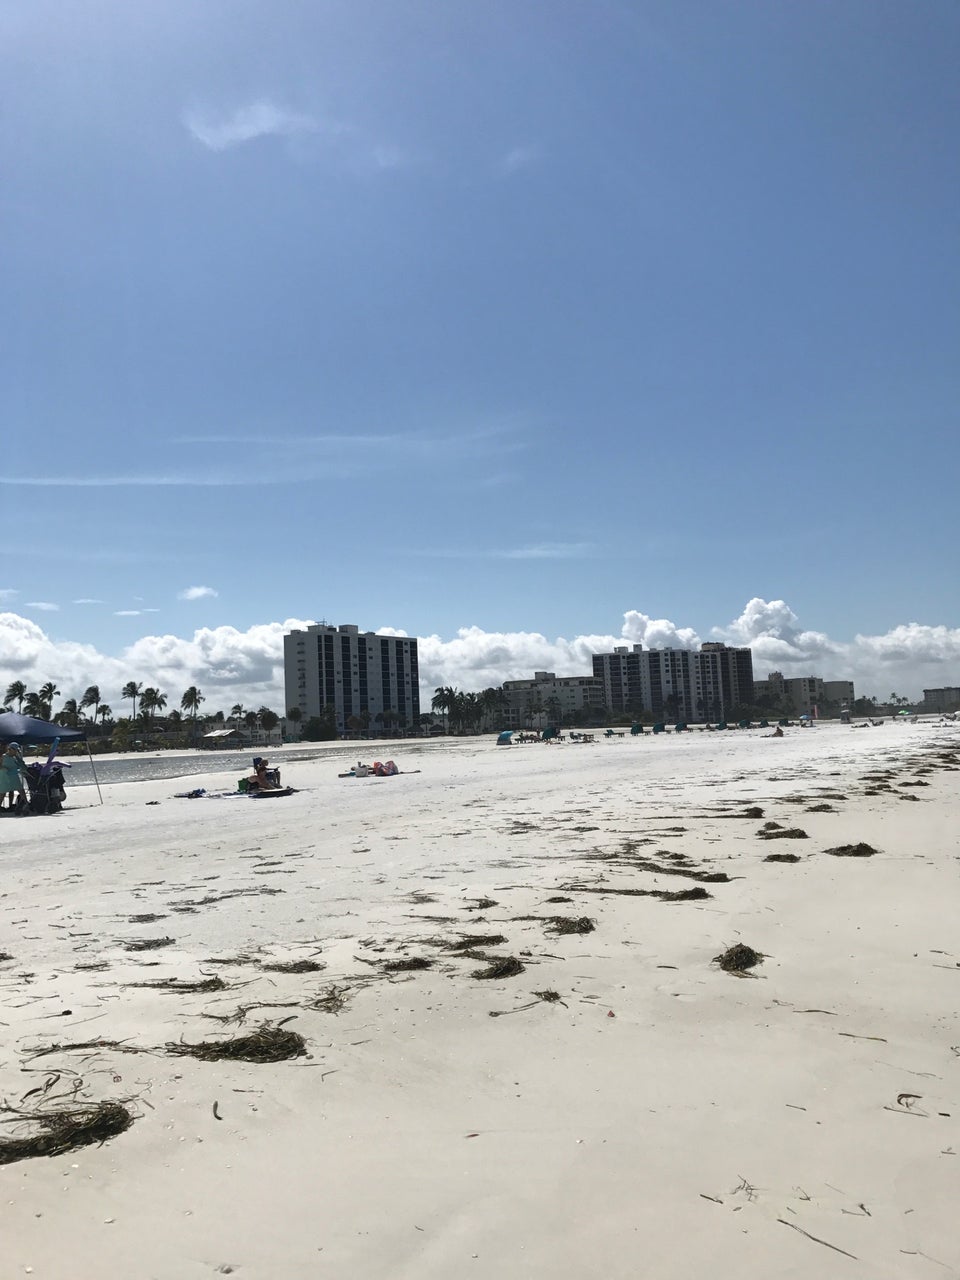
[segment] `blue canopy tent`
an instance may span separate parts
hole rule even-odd
[[[68,728],[48,721],[14,712],[0,713],[0,744],[8,744],[14,742],[23,745],[49,746],[51,760],[60,742],[69,741],[87,741],[86,730]],[[101,804],[103,799],[88,742],[87,745],[88,757]]]
[[[500,732],[497,739],[497,745],[511,745],[513,731],[505,731]]]

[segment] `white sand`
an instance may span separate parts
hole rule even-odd
[[[960,1275],[960,1065],[956,778],[937,753],[960,748],[957,728],[889,725],[867,731],[823,726],[770,742],[761,731],[496,748],[491,739],[458,741],[394,758],[413,773],[390,779],[338,780],[336,760],[284,765],[284,780],[301,789],[288,799],[172,799],[175,790],[232,786],[231,775],[109,786],[102,809],[91,789],[69,791],[70,808],[56,818],[0,819],[0,952],[0,1097],[32,1113],[65,1100],[127,1099],[137,1121],[104,1146],[1,1166],[3,1277],[30,1274],[50,1280],[190,1280],[234,1272],[241,1280],[613,1278],[947,1277]],[[235,1036],[273,1017],[305,1036],[308,1056],[272,1065],[196,1061],[163,1053],[166,1042]],[[728,873],[704,902],[594,894],[571,884],[678,891],[697,882],[600,859],[644,838],[632,856]],[[489,953],[521,957],[526,971],[498,982],[472,978],[481,961],[452,957],[430,941],[466,933],[506,935]],[[754,979],[725,975],[710,959],[740,940],[767,954]],[[129,983],[220,975],[228,991],[173,995]],[[211,958],[318,959],[326,970],[293,976]],[[595,933],[557,937],[526,915],[592,916]],[[119,1039],[156,1053],[76,1048],[32,1058],[39,1046]],[[379,962],[407,955],[434,959],[431,970],[384,975]],[[864,840],[881,851],[870,859],[830,858],[827,847]],[[765,820],[806,829],[809,840],[760,840]],[[865,797],[864,773],[894,771],[896,789]],[[339,1015],[305,1007],[335,985],[346,992]],[[172,936],[165,949],[128,953],[126,940]],[[715,816],[761,804],[764,820]],[[805,811],[831,790],[838,813]],[[798,864],[763,863],[768,853],[799,853]],[[212,1019],[272,1001],[231,1024]],[[0,1137],[34,1131],[7,1119]],[[564,1003],[538,1001],[536,991],[557,991]],[[498,905],[470,910],[486,894]]]

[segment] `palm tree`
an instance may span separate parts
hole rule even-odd
[[[143,687],[141,683],[130,681],[123,688],[121,694],[122,698],[130,698],[132,701],[132,714],[131,718],[135,720],[137,712],[137,701],[141,694]]]
[[[44,713],[48,711],[46,705],[42,700],[38,692],[33,691],[29,691],[24,695],[23,704],[23,711],[28,716],[41,719],[49,719],[49,714]]]
[[[91,685],[85,691],[79,703],[80,708],[84,709],[90,706],[94,706],[95,710],[91,718],[95,722],[98,717],[99,704],[101,699],[101,694],[98,685]]]
[[[444,716],[444,724],[445,732],[449,732],[449,716],[455,704],[456,692],[452,687],[439,686],[435,691],[431,703],[432,710],[439,712]]]
[[[47,715],[42,718],[51,719],[53,699],[61,693],[53,681],[48,681],[39,689],[39,696],[42,701],[47,707]]]
[[[27,687],[23,681],[17,680],[11,683],[8,687],[4,699],[4,703],[11,703],[16,700],[18,714],[22,711],[23,701],[27,694]]]
[[[167,698],[157,688],[149,687],[142,691],[140,699],[141,712],[148,713],[151,718],[167,704]]]
[[[302,710],[298,707],[290,707],[287,712],[287,719],[295,724],[299,724],[302,719]]]
[[[71,698],[66,700],[60,710],[54,718],[55,722],[65,727],[75,728],[79,725],[80,714],[78,704],[76,698]]]
[[[244,716],[244,708],[242,704],[238,703],[233,705],[230,712],[230,717],[238,722],[242,720]]]
[[[108,720],[112,719],[112,709],[107,703],[100,703],[97,710],[97,715],[101,721],[101,724],[105,724]]]
[[[269,733],[276,727],[279,722],[279,716],[268,707],[262,706],[258,712],[259,722],[262,729]]]
[[[181,710],[190,713],[195,720],[201,703],[206,700],[200,689],[195,686],[191,686],[183,693],[180,703]]]

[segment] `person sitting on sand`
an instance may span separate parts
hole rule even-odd
[[[8,806],[11,811],[16,809],[19,800],[26,805],[26,795],[23,782],[24,763],[17,743],[11,742],[0,758],[0,809],[3,809],[3,798],[9,796]]]
[[[254,774],[247,778],[247,789],[268,790],[279,788],[280,784],[280,775],[278,769],[268,770],[268,761],[260,756],[253,759]]]

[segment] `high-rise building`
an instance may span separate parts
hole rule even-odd
[[[593,674],[602,683],[606,705],[611,712],[633,714],[648,712],[655,716],[693,721],[723,717],[737,706],[752,704],[754,698],[752,655],[750,648],[732,648],[720,643],[707,643],[698,651],[670,648],[645,651],[641,645],[618,647],[611,653],[593,655]]]
[[[324,708],[333,706],[338,730],[348,729],[351,716],[363,719],[373,728],[393,723],[401,727],[414,727],[420,715],[417,639],[361,632],[353,625],[332,626],[322,623],[284,635],[284,663],[286,708],[299,708],[303,720],[322,715]]]

